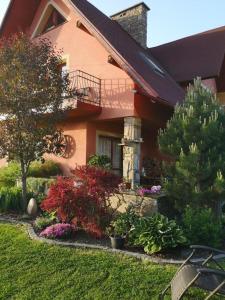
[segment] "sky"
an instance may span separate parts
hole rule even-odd
[[[152,47],[161,44],[169,42],[190,35],[205,31],[214,28],[225,25],[225,0],[148,0],[143,1],[151,8],[148,19],[148,45]],[[107,15],[111,15],[119,11],[142,1],[134,0],[89,0],[93,4]],[[0,0],[0,22],[1,22],[7,7],[9,0]]]

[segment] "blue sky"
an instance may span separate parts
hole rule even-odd
[[[163,0],[145,0],[145,2],[151,9],[149,14],[148,35],[148,42],[149,46],[153,46],[171,41],[193,34],[217,27],[225,25],[225,0],[216,0],[212,1],[208,0]],[[110,15],[127,7],[136,4],[139,0],[121,0],[123,1],[115,0],[90,0],[95,6],[102,10],[105,14]],[[0,22],[4,15],[4,13],[9,2],[9,0],[0,0]]]

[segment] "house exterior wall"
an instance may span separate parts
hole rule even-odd
[[[48,155],[45,156],[46,159],[54,160],[55,162],[59,163],[64,173],[64,175],[69,175],[70,173],[70,169],[74,169],[76,165],[84,165],[86,164],[87,142],[87,132],[88,124],[85,119],[79,121],[69,120],[59,126],[63,131],[64,135],[68,135],[73,138],[73,139],[75,143],[74,152],[72,156],[73,157],[66,158],[58,157],[52,154]]]
[[[81,70],[102,79],[102,98],[101,105],[103,109],[101,115],[99,115],[98,119],[109,119],[123,117],[133,115],[133,109],[134,95],[132,91],[134,84],[127,74],[120,68],[108,63],[108,57],[110,53],[106,51],[97,39],[88,33],[81,29],[76,27],[76,23],[80,18],[73,9],[69,9],[65,5],[62,0],[55,0],[54,2],[60,7],[67,16],[67,22],[60,26],[42,35],[41,37],[49,39],[57,48],[63,51],[62,56],[66,58],[69,71]],[[30,36],[33,33],[48,2],[47,0],[42,0],[41,4],[36,14],[30,30]]]
[[[74,138],[76,145],[76,150],[73,157],[68,159],[53,156],[48,154],[47,158],[52,159],[61,164],[65,174],[69,174],[69,169],[75,167],[76,164],[83,165],[88,161],[89,157],[97,152],[97,140],[98,132],[104,132],[106,136],[112,134],[122,137],[123,131],[123,127],[117,125],[117,122],[111,123],[108,120],[118,120],[127,116],[132,116],[134,113],[134,95],[132,91],[134,87],[134,83],[122,69],[109,63],[108,58],[109,54],[96,38],[90,34],[75,26],[79,18],[74,9],[65,5],[66,1],[56,0],[53,2],[63,11],[67,21],[62,25],[38,37],[33,37],[37,40],[40,38],[48,38],[56,48],[62,50],[62,56],[65,60],[69,71],[81,70],[97,77],[101,79],[101,102],[102,112],[94,117],[82,117],[82,121],[78,121],[76,117],[69,121],[65,121],[63,128],[65,135],[69,135]],[[29,34],[32,36],[48,3],[48,0],[42,0],[31,26]]]

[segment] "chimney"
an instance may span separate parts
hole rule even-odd
[[[135,5],[122,11],[111,16],[111,19],[116,21],[139,43],[142,47],[147,48],[147,19],[148,11],[150,11],[150,8],[143,2],[140,3]]]

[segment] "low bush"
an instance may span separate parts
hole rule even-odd
[[[88,165],[91,166],[100,167],[106,169],[111,169],[111,161],[109,157],[105,155],[94,155],[89,158]]]
[[[0,190],[0,211],[3,212],[14,212],[18,213],[22,211],[22,192],[21,188],[17,187],[2,187]],[[33,196],[33,194],[32,193],[28,193],[27,198],[28,199],[32,198]]]
[[[41,237],[43,237],[51,239],[66,239],[72,237],[76,230],[75,226],[70,224],[56,224],[52,225],[43,230],[40,234]]]
[[[3,167],[0,168],[0,187],[12,187],[16,185],[16,182],[17,180],[20,176],[20,167],[18,163],[16,162],[10,162],[7,166]]]
[[[141,217],[134,222],[136,223],[133,224],[129,234],[129,244],[136,246],[143,247],[145,252],[148,254],[153,254],[165,250],[178,247],[176,246],[186,244],[186,239],[182,230],[176,223],[174,220],[170,220],[166,217],[160,214],[156,214],[151,217]]]
[[[111,222],[109,213],[110,205],[108,202],[110,195],[114,192],[118,190],[118,185],[121,181],[119,177],[106,170],[88,166],[76,168],[73,172],[76,179],[58,177],[57,182],[51,186],[47,198],[42,202],[41,207],[43,210],[49,212],[56,211],[58,219],[64,223],[71,223],[83,228],[88,232],[100,238],[104,233],[105,227]]]
[[[123,213],[125,214],[121,214],[112,221],[106,231],[109,236],[120,237],[125,237],[128,233],[130,231],[131,225],[129,217],[127,213]]]
[[[40,230],[40,231],[43,230],[54,223],[54,220],[51,219],[46,217],[39,217],[35,219],[34,225],[35,229]]]
[[[31,163],[28,173],[28,177],[45,178],[47,178],[60,175],[62,174],[62,172],[58,164],[53,161],[49,160],[47,160],[43,163],[39,161],[35,161]]]
[[[183,228],[189,244],[201,244],[213,247],[220,247],[222,243],[223,233],[223,226],[221,221],[215,218],[213,214],[211,209],[206,208],[198,209],[191,208],[187,208],[183,216]]]
[[[27,179],[27,187],[28,191],[33,192],[31,193],[42,194],[46,194],[51,185],[55,182],[55,179],[45,178],[40,178],[30,177],[28,178]]]

